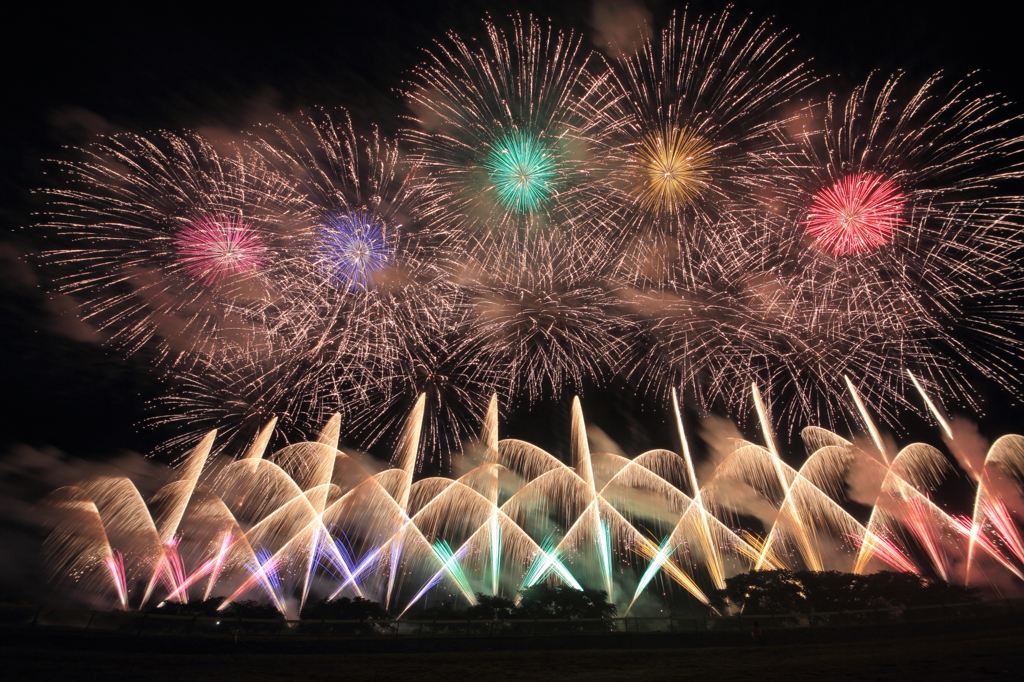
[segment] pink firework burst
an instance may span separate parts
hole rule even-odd
[[[267,248],[249,222],[238,216],[226,214],[204,214],[190,221],[176,236],[174,242],[175,248],[186,271],[208,284],[214,284],[226,276],[254,271],[265,265],[268,253]]]
[[[814,237],[819,248],[836,256],[853,255],[873,250],[890,242],[897,227],[904,222],[901,218],[907,198],[896,183],[879,175],[863,174],[853,174],[842,179],[820,192],[814,197],[804,224],[808,234]]]

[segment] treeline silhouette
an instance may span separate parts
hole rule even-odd
[[[606,591],[594,590],[578,590],[562,586],[553,587],[545,584],[539,584],[523,590],[518,601],[502,597],[476,593],[477,604],[461,609],[446,601],[409,614],[409,619],[442,620],[488,620],[602,618],[613,617],[617,611],[615,604],[609,602]],[[273,605],[249,600],[233,602],[223,610],[218,610],[224,601],[224,597],[216,597],[201,601],[191,601],[187,603],[166,602],[148,611],[165,615],[216,616],[240,618],[280,619],[282,615]],[[326,599],[307,603],[300,614],[303,619],[318,620],[387,620],[393,617],[380,603],[359,597],[344,598]]]
[[[815,572],[811,571],[767,570],[740,574],[726,579],[726,589],[711,594],[711,605],[723,614],[741,612],[745,615],[761,615],[795,613],[820,613],[978,602],[979,590],[909,573],[886,571],[862,575],[832,571]],[[447,600],[405,615],[407,620],[426,620],[495,621],[527,619],[594,619],[615,617],[617,609],[604,590],[580,589],[541,583],[522,590],[518,600],[476,593],[476,604],[460,609]],[[149,611],[167,615],[218,616],[237,618],[279,619],[283,616],[272,604],[249,600],[232,602],[225,610],[218,610],[225,597],[185,603],[165,602]],[[359,597],[309,601],[302,610],[301,619],[308,620],[386,621],[394,617],[382,604]]]
[[[822,613],[871,609],[885,609],[972,602],[979,600],[979,591],[974,588],[950,584],[942,580],[925,578],[913,573],[885,571],[863,575],[831,571],[814,572],[809,571],[769,570],[740,574],[727,579],[725,589],[714,593],[712,604],[723,613],[739,609],[744,614]]]

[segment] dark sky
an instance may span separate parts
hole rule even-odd
[[[98,132],[213,126],[240,128],[307,105],[348,106],[358,122],[393,127],[403,107],[393,91],[420,56],[419,50],[451,28],[465,34],[479,31],[479,19],[488,12],[499,16],[517,10],[548,16],[564,27],[587,31],[592,2],[335,2],[321,9],[299,3],[278,3],[271,11],[231,8],[184,11],[176,3],[159,10],[140,2],[130,11],[93,8],[87,2],[60,9],[47,3],[17,3],[5,11],[0,46],[3,56],[3,104],[0,115],[0,450],[15,442],[52,445],[85,456],[123,447],[148,452],[165,434],[136,428],[146,402],[159,388],[143,362],[123,360],[88,339],[88,331],[48,302],[37,285],[46,281],[20,258],[39,249],[43,242],[31,228],[31,212],[39,208],[30,190],[45,183],[43,158],[61,157],[61,145],[82,143]],[[956,13],[942,12],[940,3],[861,0],[857,2],[737,1],[737,9],[768,17],[797,34],[801,55],[816,62],[819,72],[835,75],[834,87],[861,80],[873,69],[904,69],[919,79],[939,69],[958,75],[978,69],[989,88],[1024,103],[1019,67],[1018,26],[1002,2],[958,3]],[[998,395],[983,426],[998,430],[1014,427],[1009,402]],[[657,26],[681,3],[648,2]],[[721,8],[721,3],[696,2],[690,6],[701,11]]]

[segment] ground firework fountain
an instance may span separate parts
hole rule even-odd
[[[56,491],[49,499],[56,525],[46,544],[55,574],[87,598],[110,607],[141,608],[154,602],[225,596],[222,609],[239,599],[267,600],[285,614],[296,617],[309,597],[361,596],[382,602],[398,615],[406,613],[432,592],[473,604],[479,593],[515,598],[526,588],[543,581],[605,590],[627,613],[657,583],[686,602],[707,604],[729,575],[759,569],[790,568],[863,572],[894,568],[976,586],[1024,579],[1024,551],[1014,517],[1020,513],[1020,477],[1024,469],[1024,436],[1005,436],[994,443],[972,474],[978,483],[974,509],[963,518],[945,513],[929,499],[929,491],[951,464],[937,449],[919,442],[892,453],[851,384],[851,394],[871,437],[856,443],[814,426],[801,434],[809,455],[798,469],[782,460],[756,386],[751,394],[761,418],[763,445],[735,438],[707,477],[699,481],[677,402],[674,411],[682,453],[656,449],[632,458],[591,451],[580,400],[572,405],[571,462],[565,463],[525,441],[498,438],[498,404],[493,398],[478,439],[455,463],[459,476],[413,479],[425,408],[422,395],[409,415],[390,469],[374,472],[364,461],[339,449],[340,418],[331,418],[317,439],[266,453],[276,423],[270,421],[241,457],[208,471],[215,433],[211,432],[183,459],[172,480],[146,502],[126,478],[106,477]],[[843,487],[854,478],[871,481],[875,500],[864,525],[844,509]],[[737,517],[756,513],[767,521],[760,533],[738,528]],[[954,430],[929,400],[953,450],[960,447]]]

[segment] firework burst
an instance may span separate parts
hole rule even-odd
[[[841,179],[831,186],[824,189],[814,197],[805,221],[808,234],[816,240],[816,245],[834,255],[839,256],[863,253],[883,246],[891,241],[894,233],[902,221],[901,216],[905,210],[906,198],[895,183],[880,176],[864,174],[854,174]]]
[[[681,236],[723,228],[723,218],[739,210],[748,210],[771,194],[779,158],[789,152],[777,133],[786,123],[777,116],[787,102],[813,82],[806,64],[794,60],[791,39],[767,23],[758,24],[725,12],[707,17],[673,16],[667,28],[641,44],[635,54],[608,65],[621,98],[604,112],[619,119],[613,130],[614,147],[601,157],[619,190],[618,199],[625,212],[619,227],[626,236],[636,232],[671,232]]]
[[[181,228],[174,238],[174,246],[185,271],[209,285],[215,284],[226,276],[254,272],[266,265],[268,251],[250,222],[238,216],[223,214],[198,216]]]
[[[147,136],[128,135],[110,138],[81,152],[81,160],[62,163],[67,183],[46,193],[51,203],[46,228],[73,246],[53,251],[49,258],[64,275],[61,288],[83,300],[85,318],[110,334],[112,342],[130,352],[153,345],[165,359],[174,359],[212,351],[222,339],[246,332],[246,310],[261,310],[273,296],[273,281],[290,260],[289,244],[300,236],[308,217],[309,205],[287,179],[235,148],[222,153],[198,134],[157,133]]]
[[[605,200],[588,162],[613,119],[601,114],[613,97],[604,85],[605,76],[592,76],[578,35],[561,33],[530,18],[515,17],[508,32],[488,21],[485,40],[478,46],[453,35],[414,71],[408,95],[417,128],[406,132],[431,183],[424,193],[427,198],[426,214],[435,222],[479,232],[502,232],[510,228],[576,219]]]
[[[330,214],[322,220],[319,238],[319,264],[343,284],[354,290],[371,288],[374,274],[387,267],[393,256],[393,251],[389,246],[384,227],[369,216],[360,212],[343,214]]]
[[[795,188],[783,192],[794,219],[792,256],[778,267],[799,284],[813,315],[814,333],[836,340],[840,347],[871,349],[858,373],[875,387],[862,386],[878,404],[891,405],[909,390],[906,369],[972,402],[972,392],[965,371],[978,371],[1011,389],[1015,380],[1007,362],[1019,353],[1016,338],[1022,319],[1007,299],[1020,290],[1021,272],[1019,267],[1021,198],[1006,192],[1007,181],[1021,176],[1018,158],[1024,147],[1024,138],[1009,133],[1003,103],[998,97],[977,95],[977,85],[964,81],[946,87],[937,75],[915,90],[898,74],[886,80],[874,75],[847,97],[830,96],[820,123],[802,135],[802,153],[792,166]]]
[[[532,238],[527,249],[507,254],[499,259],[489,258],[490,265],[470,268],[476,275],[465,286],[472,314],[461,345],[478,366],[492,368],[492,372],[505,378],[501,381],[511,403],[522,399],[531,403],[543,398],[559,398],[569,391],[581,392],[589,385],[604,383],[615,371],[626,349],[624,337],[631,323],[619,313],[619,300],[609,277],[612,260],[604,243],[556,233]]]

